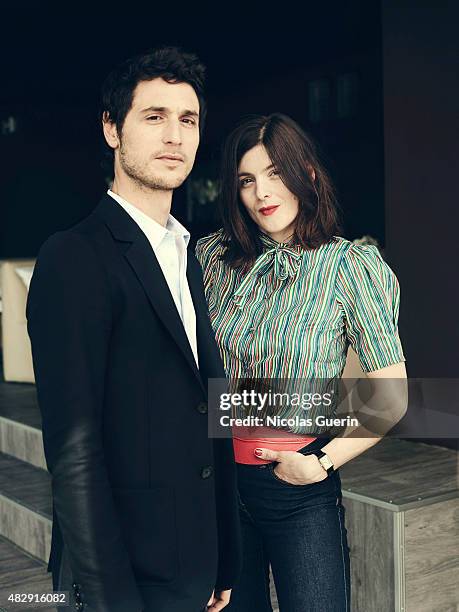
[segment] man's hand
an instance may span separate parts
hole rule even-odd
[[[228,605],[231,595],[231,590],[223,590],[225,591],[220,591],[216,593],[214,590],[212,594],[207,605],[207,610],[213,612],[217,612],[221,610]]]
[[[274,469],[275,475],[280,479],[294,485],[304,485],[316,483],[328,477],[327,472],[321,465],[316,455],[312,454],[307,456],[295,451],[276,451],[268,449],[259,448],[254,451],[257,457],[263,459],[278,462],[278,465]]]

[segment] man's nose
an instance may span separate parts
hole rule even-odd
[[[178,121],[171,120],[166,123],[163,133],[163,142],[169,144],[181,144],[181,137],[180,126]]]

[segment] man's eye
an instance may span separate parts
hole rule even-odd
[[[190,125],[195,125],[196,123],[197,122],[193,119],[189,118],[183,118],[182,121]]]
[[[154,121],[160,119],[160,116],[156,115],[151,116],[147,117],[147,120],[150,120]]]

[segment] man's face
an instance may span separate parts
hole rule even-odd
[[[193,87],[186,83],[168,83],[161,78],[156,79],[139,82],[134,92],[132,105],[126,116],[121,132],[117,137],[118,144],[115,148],[115,173],[122,171],[140,186],[149,189],[173,190],[182,184],[192,169],[199,142],[199,102]]]

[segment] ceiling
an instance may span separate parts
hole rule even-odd
[[[142,5],[131,4],[84,8],[84,4],[22,3],[15,9],[2,9],[1,71],[2,81],[0,109],[17,105],[38,106],[55,102],[72,106],[91,104],[98,95],[100,82],[111,67],[128,56],[160,44],[175,44],[198,53],[208,69],[208,91],[212,94],[223,93],[230,83],[244,83],[298,68],[305,68],[344,56],[364,53],[379,45],[379,1],[352,0],[316,3],[280,2],[269,7],[267,3],[236,3],[218,4],[173,2]]]

